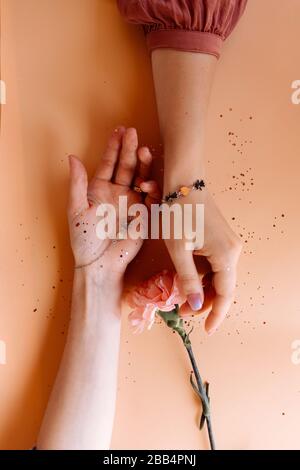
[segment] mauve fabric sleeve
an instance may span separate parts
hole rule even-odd
[[[120,11],[127,21],[142,25],[146,34],[147,44],[150,51],[159,48],[169,48],[179,50],[212,54],[219,59],[222,43],[231,33],[245,9],[248,0],[117,0]]]

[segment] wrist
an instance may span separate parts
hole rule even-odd
[[[74,276],[72,302],[72,320],[77,321],[79,319],[81,324],[85,326],[94,328],[100,325],[101,328],[106,327],[112,324],[120,322],[121,301],[122,289],[122,277],[114,273],[102,272],[100,268],[97,269],[93,266],[86,267],[75,269]]]
[[[194,183],[198,179],[205,179],[205,166],[201,154],[197,153],[189,153],[187,152],[179,156],[176,154],[170,155],[165,155],[164,162],[165,160],[164,179],[164,195],[170,192],[176,191],[180,186],[188,186]]]
[[[111,289],[115,290],[116,287],[117,291],[122,285],[123,281],[123,276],[120,272],[114,271],[96,262],[89,265],[80,267],[76,267],[74,271],[74,277],[78,277],[81,281],[90,286],[93,286],[96,294],[103,296],[103,293]]]

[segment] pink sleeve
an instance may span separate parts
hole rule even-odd
[[[148,48],[151,51],[157,48],[169,48],[186,51],[207,53],[219,57],[222,44],[234,28],[246,6],[247,0],[118,0],[119,8],[122,14],[129,22],[142,25],[146,34]]]

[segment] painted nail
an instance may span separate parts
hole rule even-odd
[[[187,297],[187,299],[188,303],[193,311],[197,311],[201,309],[203,304],[200,294],[189,294]]]

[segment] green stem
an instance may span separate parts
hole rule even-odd
[[[180,318],[179,313],[179,308],[177,305],[174,310],[170,312],[166,312],[158,311],[157,314],[164,320],[168,327],[177,332],[181,338],[183,342],[189,357],[195,377],[200,398],[202,403],[203,413],[207,427],[211,451],[216,449],[214,437],[212,429],[212,424],[211,420],[209,399],[208,394],[202,380],[199,372],[193,351],[191,342],[188,334],[185,330],[182,318]]]
[[[207,426],[210,444],[211,450],[216,450],[214,435],[213,435],[211,418],[209,400],[202,380],[199,372],[193,352],[191,344],[189,345],[185,345],[187,351],[191,362],[198,388],[201,398],[203,410]]]

